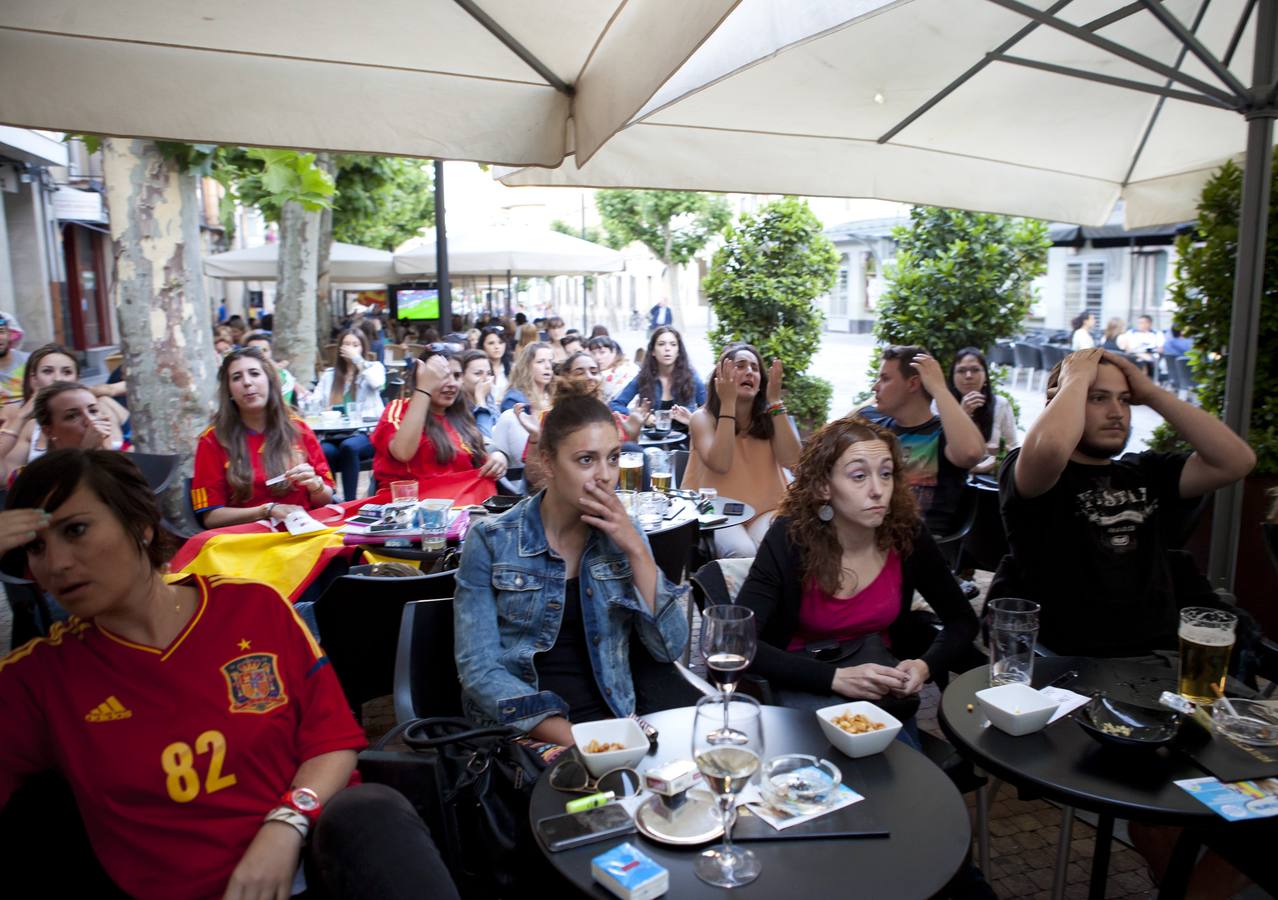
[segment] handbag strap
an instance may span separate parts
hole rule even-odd
[[[414,750],[430,750],[456,744],[495,743],[520,737],[522,732],[511,726],[491,726],[477,727],[465,719],[442,717],[416,719],[403,730],[403,741]]]

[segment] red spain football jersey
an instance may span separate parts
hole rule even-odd
[[[307,509],[312,507],[308,493],[302,486],[283,494],[276,494],[264,484],[268,479],[263,462],[265,435],[245,430],[247,447],[254,474],[252,495],[243,503],[231,504],[229,487],[225,474],[229,464],[228,454],[210,427],[203,432],[198,439],[191,488],[191,499],[195,513],[202,514],[211,509],[232,505],[240,507],[253,507],[272,502],[297,505]],[[298,449],[315,471],[330,487],[334,481],[321,445],[312,430],[302,420],[294,418],[292,423],[297,430]]]
[[[457,450],[449,464],[441,466],[436,460],[435,447],[423,426],[417,453],[408,463],[401,462],[391,455],[389,445],[401,425],[409,404],[409,399],[398,399],[388,404],[371,438],[374,449],[373,475],[379,485],[385,486],[396,480],[413,480],[424,481],[444,475],[475,472],[471,459],[472,448],[468,446],[444,416],[433,413]]]
[[[97,857],[117,885],[135,898],[218,897],[268,812],[278,804],[303,761],[331,751],[362,748],[366,743],[325,656],[289,603],[268,586],[219,577],[192,576],[182,581],[199,589],[198,607],[186,629],[165,649],[136,645],[93,623],[74,618],[0,660],[0,721],[5,722],[5,738],[0,743],[0,806],[25,776],[50,768],[60,770],[72,787]]]

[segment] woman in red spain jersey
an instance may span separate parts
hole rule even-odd
[[[282,520],[297,509],[308,510],[333,501],[333,479],[320,443],[304,421],[291,415],[283,399],[279,378],[272,363],[256,348],[244,348],[225,355],[219,371],[219,405],[211,426],[202,433],[197,445],[191,491],[192,507],[208,529],[267,519]],[[267,484],[282,476],[283,481]]]
[[[486,450],[484,438],[470,411],[461,389],[462,364],[446,350],[428,348],[413,364],[412,372],[406,378],[404,396],[388,405],[372,436],[374,451],[373,475],[382,488],[396,480],[415,480],[435,496],[445,496],[438,490],[444,480],[462,486],[471,483],[478,477],[490,481],[495,492],[495,481],[504,475],[509,462],[503,452]]]
[[[321,650],[285,600],[269,587],[236,579],[196,576],[166,583],[159,510],[140,471],[121,453],[74,450],[54,451],[23,470],[8,497],[8,510],[0,514],[0,550],[24,556],[31,573],[74,616],[0,660],[0,717],[7,735],[0,743],[0,811],[27,778],[52,768],[72,789],[96,859],[116,886],[133,897],[287,897],[297,892],[299,863],[304,861],[306,882],[322,896],[343,896],[375,884],[381,896],[411,896],[425,884],[442,884],[435,896],[454,897],[425,828],[402,796],[380,785],[348,786],[365,739]]]

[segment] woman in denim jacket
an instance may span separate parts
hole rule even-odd
[[[659,572],[643,534],[637,531],[616,495],[620,442],[610,408],[592,397],[568,397],[546,416],[538,442],[529,448],[540,453],[547,480],[547,488],[496,519],[479,520],[466,539],[455,598],[455,651],[467,716],[476,722],[514,725],[538,739],[571,746],[570,723],[632,714],[636,705],[629,650],[634,630],[654,660],[672,663],[682,652],[689,637],[685,613],[677,601],[680,591]]]

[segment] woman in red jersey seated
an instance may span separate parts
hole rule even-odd
[[[349,787],[365,734],[354,720],[331,667],[286,600],[268,586],[228,578],[197,576],[166,582],[160,513],[146,481],[126,456],[108,451],[56,450],[24,469],[8,496],[8,509],[0,515],[0,549],[21,557],[35,580],[73,614],[71,619],[0,660],[0,812],[28,778],[51,769],[71,787],[95,856],[116,888],[134,897],[289,897],[303,886],[299,864],[315,896],[353,896],[375,884],[378,896],[414,896],[430,884],[434,896],[455,897],[426,829],[404,798],[380,784]],[[78,870],[84,860],[62,860],[61,867]],[[53,889],[59,874],[44,873]]]
[[[495,493],[495,481],[504,475],[509,462],[505,454],[496,450],[489,452],[461,389],[462,368],[460,360],[444,349],[426,349],[405,378],[405,395],[389,404],[373,434],[374,458],[373,475],[382,490],[396,480],[418,480],[422,496],[447,497],[466,503],[478,503]]]
[[[218,408],[211,426],[202,433],[197,444],[191,490],[192,508],[208,529],[240,524],[263,519],[284,520],[292,511],[314,509],[332,501],[334,482],[319,441],[307,425],[288,411],[274,365],[256,348],[245,348],[226,354],[219,370]]]

